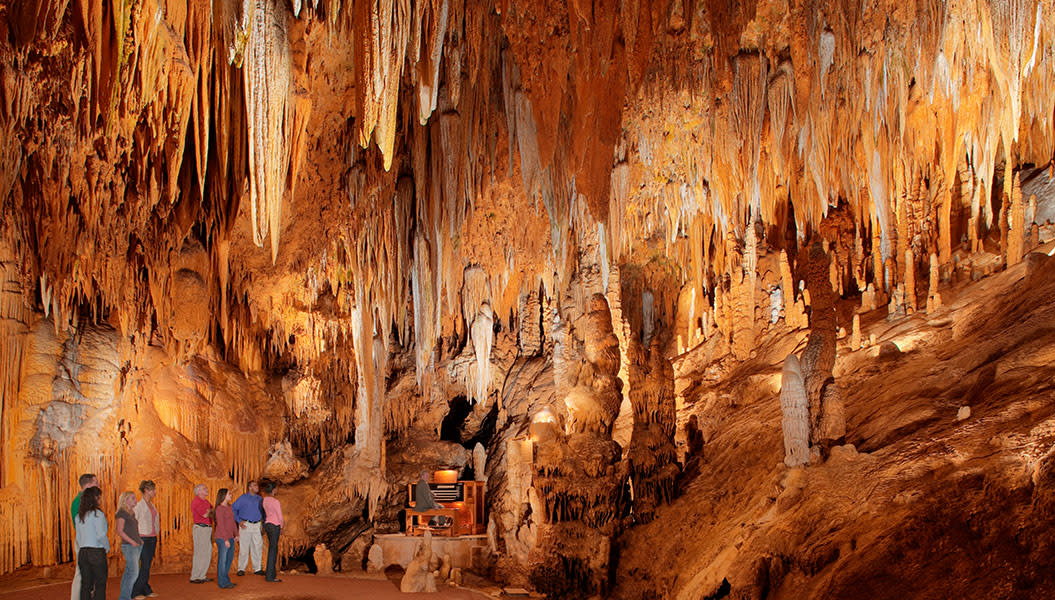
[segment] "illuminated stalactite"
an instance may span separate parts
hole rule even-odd
[[[287,27],[288,18],[286,4],[275,0],[248,0],[254,4],[248,11],[249,29],[245,34],[246,42],[243,66],[249,147],[249,193],[252,210],[252,222],[254,242],[261,247],[269,234],[272,260],[276,259],[281,231],[282,210],[288,188],[292,139],[295,135],[295,111],[291,96],[292,91],[291,58]]]

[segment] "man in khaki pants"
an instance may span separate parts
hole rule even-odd
[[[197,484],[194,489],[195,496],[192,500],[191,507],[193,522],[193,552],[192,567],[190,583],[204,583],[213,579],[205,577],[212,559],[212,504],[207,500],[208,488],[203,484]]]
[[[262,524],[264,517],[258,482],[250,481],[247,486],[247,492],[241,495],[234,503],[232,507],[236,521],[239,527],[239,554],[237,575],[243,576],[251,561],[252,570],[258,575],[266,574],[262,568]]]

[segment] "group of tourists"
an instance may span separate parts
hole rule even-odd
[[[238,576],[243,576],[251,561],[254,574],[265,576],[266,581],[278,582],[276,567],[279,538],[284,522],[280,501],[273,494],[278,484],[271,481],[265,482],[263,488],[265,496],[261,496],[258,482],[250,481],[245,492],[236,501],[228,488],[222,488],[217,492],[215,508],[208,502],[208,487],[201,483],[195,487],[191,507],[193,522],[193,556],[190,583],[204,583],[212,579],[205,577],[212,560],[212,544],[214,539],[217,549],[217,582],[220,588],[231,588],[236,585],[230,581],[229,572],[233,561],[234,541],[237,534],[239,546]],[[268,536],[266,570],[261,570],[262,532]]]
[[[144,480],[139,487],[141,498],[137,503],[135,493],[128,490],[119,496],[116,518],[116,527],[126,565],[121,582],[120,600],[139,599],[158,596],[149,585],[150,570],[156,550],[160,527],[159,513],[153,503],[157,490],[154,481]],[[104,600],[108,573],[107,555],[110,550],[107,519],[101,508],[101,492],[95,474],[82,474],[78,480],[81,490],[71,503],[71,515],[74,521],[76,561],[70,600]]]
[[[251,562],[255,574],[264,575],[268,582],[279,582],[276,571],[278,541],[284,522],[280,503],[274,496],[275,482],[265,482],[263,488],[265,496],[261,496],[258,482],[250,481],[246,491],[236,501],[228,488],[218,489],[215,507],[208,500],[208,487],[203,484],[196,485],[191,503],[193,554],[190,582],[199,584],[213,580],[205,576],[212,561],[212,543],[217,546],[217,582],[220,588],[234,588],[229,574],[233,559],[235,538],[237,537],[240,551],[237,575],[242,576]],[[153,502],[158,489],[154,481],[146,480],[139,485],[140,499],[130,490],[119,495],[116,516],[116,531],[125,561],[125,567],[121,580],[119,600],[140,600],[158,595],[149,584],[150,572],[160,533],[159,513]],[[85,473],[79,479],[80,491],[71,504],[71,515],[74,521],[76,562],[70,600],[105,600],[108,571],[107,556],[110,550],[108,521],[101,507],[101,493],[96,475]],[[262,534],[266,534],[269,540],[266,570],[262,569]]]

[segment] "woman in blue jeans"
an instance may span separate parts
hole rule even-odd
[[[220,588],[232,588],[236,585],[230,581],[229,572],[232,563],[234,551],[234,539],[237,533],[234,515],[231,505],[233,497],[227,488],[221,488],[218,492],[216,499],[214,539],[217,547],[217,582]]]
[[[160,520],[158,511],[152,502],[157,493],[157,485],[151,480],[143,480],[139,487],[141,497],[135,508],[134,513],[139,524],[139,531],[142,542],[139,567],[139,574],[133,586],[132,593],[133,600],[141,600],[148,597],[152,598],[158,595],[152,589],[149,583],[151,567],[155,554],[160,533]]]
[[[118,510],[116,516],[117,532],[121,540],[121,548],[125,561],[125,568],[121,580],[119,600],[132,600],[131,591],[139,573],[139,562],[142,545],[138,524],[134,511],[136,503],[135,492],[127,491],[120,495],[118,503]]]

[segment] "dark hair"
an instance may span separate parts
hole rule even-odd
[[[274,481],[268,481],[264,483],[263,488],[266,493],[270,495],[272,494],[277,485]]]
[[[156,490],[156,484],[151,480],[144,480],[140,483],[139,488],[140,492],[143,493],[148,490]]]
[[[246,485],[246,489],[249,490],[253,484],[257,484],[259,483],[255,480],[249,480]]]
[[[89,483],[93,480],[96,479],[96,475],[91,473],[84,473],[79,477],[78,482],[82,489]]]
[[[216,499],[215,506],[217,509],[224,501],[228,493],[228,488],[219,488]]]
[[[97,487],[92,487],[82,491],[78,512],[79,519],[83,524],[86,515],[96,510],[100,510],[101,490]]]

